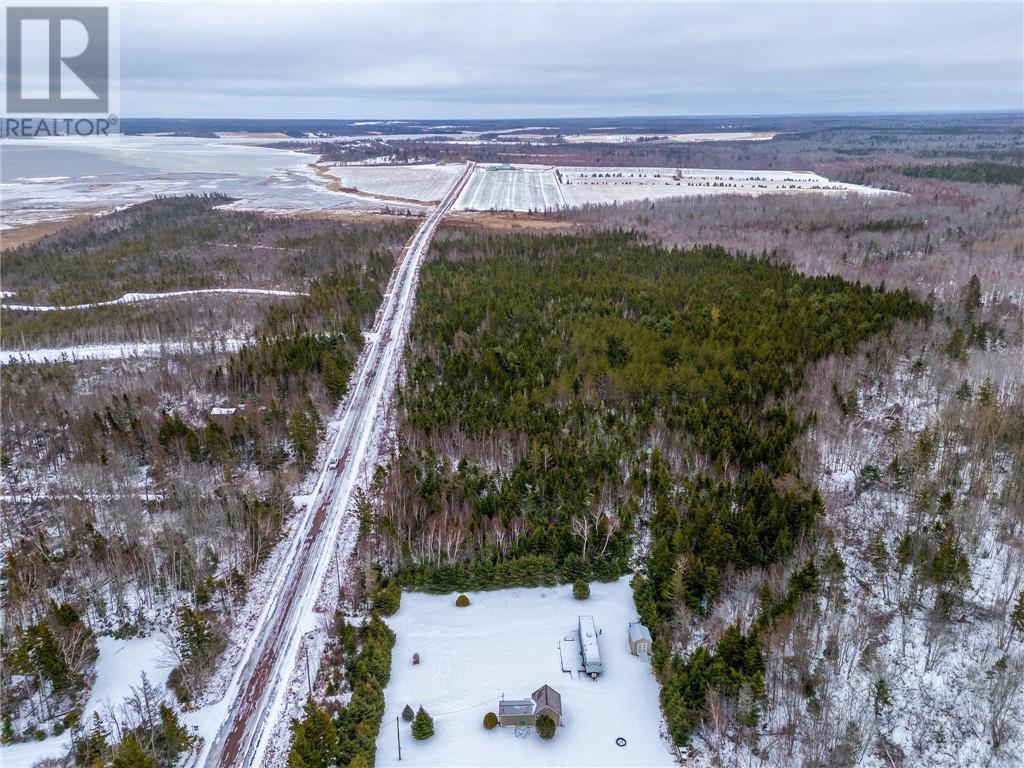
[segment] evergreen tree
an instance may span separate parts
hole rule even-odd
[[[590,585],[585,581],[581,579],[577,579],[573,584],[573,595],[576,600],[587,600],[590,595]]]
[[[976,397],[978,404],[987,406],[993,403],[995,399],[995,391],[990,377],[987,377],[978,389]]]
[[[1018,596],[1016,605],[1012,611],[1010,617],[1011,626],[1020,635],[1024,636],[1024,590]]]
[[[134,734],[129,733],[118,746],[115,751],[113,762],[113,768],[158,768],[158,764],[155,758],[144,749]]]
[[[164,704],[159,705],[159,717],[160,725],[157,737],[157,751],[168,763],[174,763],[179,755],[188,748],[192,740],[186,729],[182,726],[174,709]]]
[[[434,734],[434,724],[432,718],[421,705],[412,724],[412,732],[413,736],[416,740],[423,741],[431,738]]]
[[[297,466],[307,472],[311,467],[317,451],[317,426],[309,411],[304,408],[296,408],[293,412],[289,424],[289,438],[292,444]]]
[[[890,697],[888,685],[884,678],[879,678],[876,682],[874,688],[874,707],[875,715],[878,716],[882,713],[882,711],[890,705]]]
[[[215,636],[211,625],[204,613],[186,605],[182,607],[179,614],[177,648],[184,663],[188,665],[200,665],[205,664],[214,645]]]
[[[977,274],[973,274],[968,282],[964,292],[964,310],[968,320],[973,320],[977,312],[982,307],[982,295],[981,284]]]
[[[407,722],[411,722],[414,720],[415,714],[410,705],[407,704],[404,708],[402,712],[402,717],[403,721]]]
[[[98,713],[94,712],[92,718],[92,723],[87,734],[78,740],[76,744],[76,761],[79,765],[90,766],[97,761],[102,761],[107,751],[109,734]]]
[[[970,382],[966,379],[964,379],[955,391],[955,395],[960,402],[964,403],[969,402],[972,398],[973,394]]]
[[[554,737],[556,730],[556,726],[554,720],[546,714],[542,714],[537,718],[535,726],[538,734],[542,739],[549,740]]]
[[[394,614],[400,608],[401,594],[401,589],[396,578],[391,578],[383,589],[379,590],[374,598],[374,608],[383,615],[390,616]]]
[[[337,763],[340,753],[337,730],[328,713],[317,706],[316,702],[310,696],[304,708],[304,718],[292,722],[293,740],[288,759],[288,768],[329,768]]]
[[[334,402],[336,403],[343,398],[347,389],[347,376],[338,364],[334,356],[328,352],[324,352],[321,359],[321,368],[324,385]]]

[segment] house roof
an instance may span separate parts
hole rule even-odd
[[[651,634],[646,626],[638,622],[629,623],[628,631],[630,642],[647,641],[648,643],[652,642]]]
[[[533,715],[535,704],[533,700],[499,700],[499,716],[510,716]]]
[[[536,704],[538,709],[546,707],[561,715],[561,697],[559,693],[548,685],[546,684],[532,693],[532,699]]]

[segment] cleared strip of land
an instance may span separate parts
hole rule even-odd
[[[127,293],[118,299],[73,305],[45,305],[1,304],[2,308],[10,310],[40,312],[79,310],[168,299],[195,295],[216,294],[232,294],[289,297],[297,297],[308,296],[306,292],[271,289],[243,288],[212,288],[152,293]]]
[[[177,354],[198,354],[214,352],[235,352],[246,342],[236,339],[197,341],[196,340],[113,344],[101,344],[19,350],[0,350],[0,366],[19,364],[71,363],[92,360],[113,360],[138,358]]]

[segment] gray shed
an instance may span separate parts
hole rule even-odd
[[[498,720],[500,725],[507,726],[532,725],[536,722],[534,713],[535,703],[531,698],[522,700],[500,700],[498,708]]]
[[[631,622],[628,627],[628,641],[631,654],[636,655],[645,654],[650,655],[652,644],[652,637],[647,627],[639,622]]]

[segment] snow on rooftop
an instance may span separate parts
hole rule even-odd
[[[588,602],[575,601],[568,586],[469,593],[471,606],[456,608],[453,595],[403,594],[400,610],[387,621],[397,634],[390,682],[385,691],[386,710],[377,743],[377,766],[446,768],[537,765],[578,766],[674,766],[669,745],[661,739],[662,722],[658,700],[658,686],[649,664],[629,654],[627,631],[636,614],[628,577],[610,584],[594,583]],[[487,712],[498,712],[500,698],[524,700],[545,683],[561,693],[563,724],[549,743],[534,734],[518,739],[512,726],[485,731],[481,721]],[[559,643],[577,628],[581,612],[592,615],[599,630],[605,672],[597,681],[561,671]],[[408,724],[401,721],[402,761],[398,762],[395,721],[406,704],[425,707],[435,720],[435,736],[426,742],[413,741]],[[421,664],[413,666],[412,653],[420,653]],[[626,747],[617,747],[616,737],[626,738]]]

